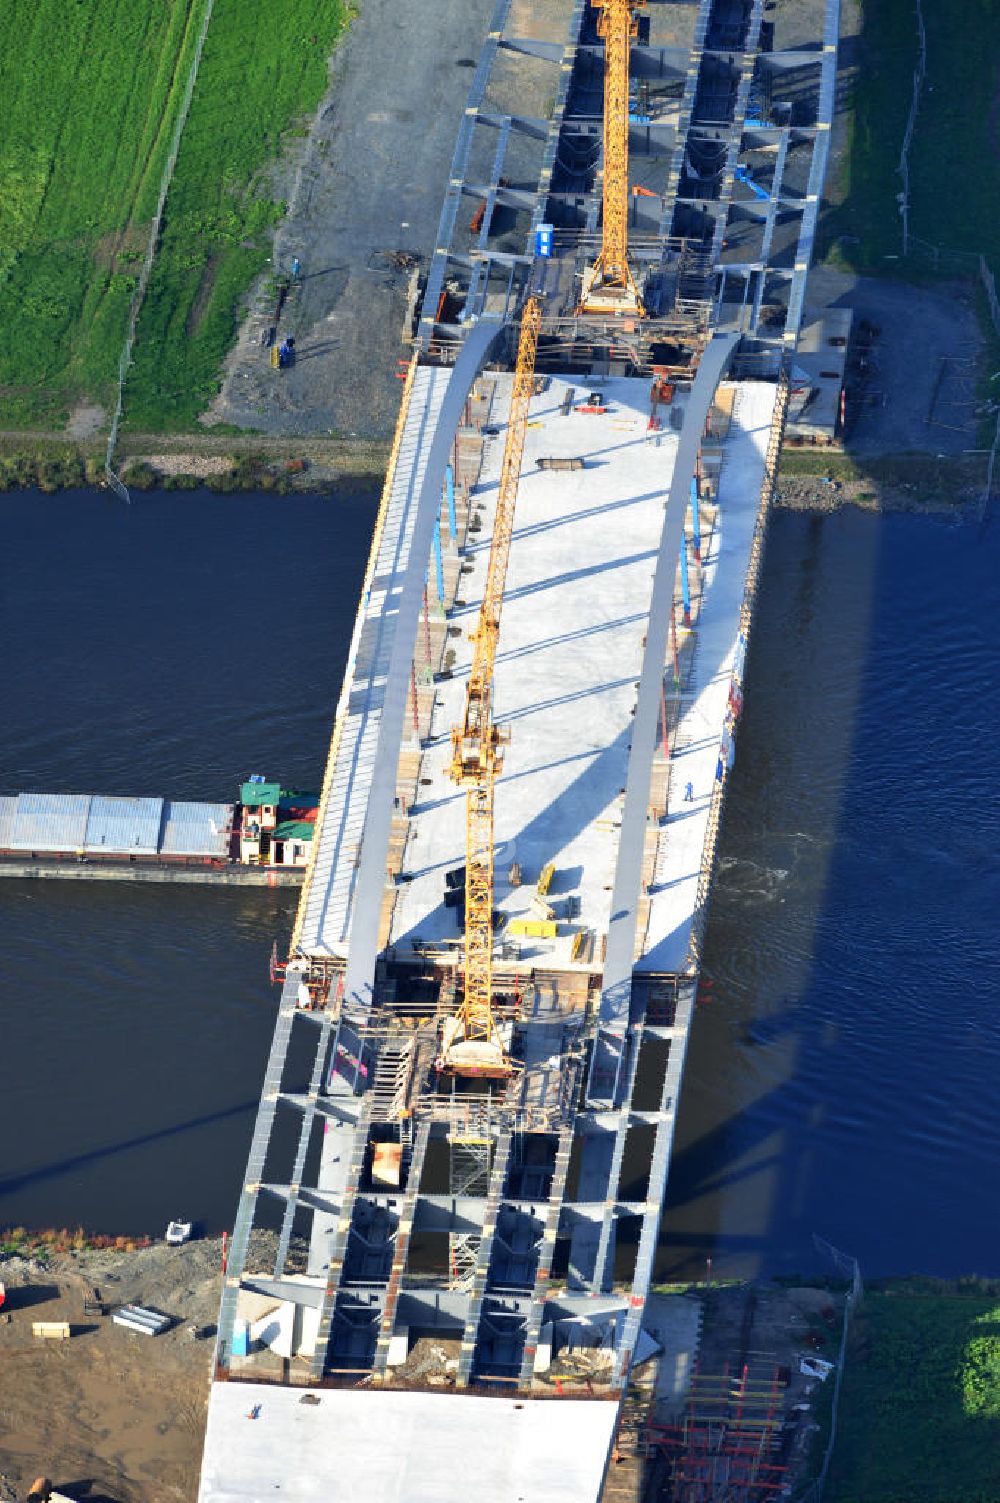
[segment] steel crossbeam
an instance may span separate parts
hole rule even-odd
[[[424,1120],[418,1127],[409,1165],[406,1191],[397,1226],[394,1249],[376,1347],[373,1370],[379,1377],[385,1373],[393,1333],[401,1286],[406,1267],[422,1172],[431,1129],[431,1120]]]
[[[354,1209],[367,1152],[369,1123],[372,1097],[365,1098],[353,1141],[353,1150],[333,1248],[331,1254],[326,1283],[320,1308],[320,1318],[311,1369],[313,1378],[319,1380],[325,1375],[326,1365],[337,1295],[340,1289]]]
[[[281,1086],[289,1042],[296,1013],[299,977],[293,974],[285,977],[257,1116],[229,1254],[229,1265],[234,1271],[226,1276],[221,1303],[216,1348],[216,1364],[221,1367],[228,1366],[242,1270],[245,1266],[254,1217]]]
[[[284,1273],[291,1240],[312,1129],[316,1118],[316,1110],[331,1041],[332,1019],[327,1013],[322,1018],[313,1066],[299,1133],[299,1140],[280,1233],[275,1268],[276,1277],[281,1277]]]
[[[563,1127],[558,1139],[554,1172],[549,1192],[546,1216],[537,1265],[530,1309],[528,1314],[519,1380],[519,1386],[524,1389],[531,1386],[536,1350],[540,1332],[565,1191],[574,1135],[572,1127]]]

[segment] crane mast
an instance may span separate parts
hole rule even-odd
[[[592,0],[601,13],[598,28],[605,41],[603,157],[602,249],[594,265],[584,275],[581,312],[630,312],[642,316],[644,311],[628,260],[628,216],[629,82],[630,40],[638,32],[634,11],[646,0]]]
[[[524,305],[486,583],[476,630],[473,655],[462,723],[452,730],[451,778],[466,789],[466,870],[465,874],[464,995],[460,1010],[446,1021],[442,1035],[441,1067],[456,1074],[505,1077],[513,1071],[495,1025],[492,1003],[494,859],[494,784],[502,768],[504,736],[494,724],[492,710],[493,678],[507,569],[541,319],[541,302],[533,296]]]

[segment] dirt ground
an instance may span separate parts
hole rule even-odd
[[[221,1243],[215,1238],[172,1249],[162,1244],[132,1253],[82,1252],[39,1261],[21,1258],[0,1259],[0,1276],[7,1285],[7,1303],[0,1315],[0,1503],[22,1503],[32,1479],[43,1473],[68,1497],[90,1503],[194,1503],[197,1493],[221,1275]],[[819,1353],[832,1356],[839,1339],[840,1300],[821,1289],[726,1285],[703,1293],[698,1372],[733,1372],[748,1359],[787,1371],[791,1382],[782,1388],[782,1408],[793,1422],[800,1456],[805,1456],[814,1433],[811,1400],[816,1385],[799,1374],[799,1357]],[[457,1356],[457,1342],[418,1342],[398,1376],[417,1384],[447,1384]],[[637,1393],[643,1413],[662,1422],[676,1422],[679,1407],[671,1377],[661,1382],[656,1363],[637,1369]],[[173,1317],[172,1327],[150,1339],[112,1324],[111,1309],[130,1302],[144,1303]],[[623,1444],[623,1465],[614,1468],[611,1498],[628,1497],[652,1481],[654,1496],[661,1496],[643,1461]],[[667,1343],[670,1373],[690,1373],[694,1366],[691,1342],[699,1322],[686,1322]],[[68,1321],[74,1333],[68,1341],[49,1341],[32,1336],[32,1321]],[[84,1300],[97,1288],[109,1312],[102,1316],[84,1314]]]
[[[0,1275],[7,1287],[7,1301],[0,1313],[0,1501],[23,1499],[33,1478],[44,1473],[65,1495],[93,1503],[190,1503],[196,1498],[209,1385],[214,1329],[221,1287],[221,1242],[203,1239],[175,1249],[162,1244],[133,1253],[91,1252],[60,1255],[44,1263],[20,1258],[0,1260]],[[174,1318],[171,1328],[153,1339],[112,1324],[111,1316],[84,1315],[84,1299],[95,1286],[108,1308],[132,1302],[151,1306]],[[69,1341],[45,1340],[32,1336],[33,1321],[69,1321],[73,1332]]]
[[[851,307],[853,360],[849,364],[846,386],[848,406],[847,450],[859,456],[918,451],[938,455],[957,455],[976,448],[980,399],[978,391],[984,348],[971,283],[957,282],[924,286],[882,278],[866,277],[820,265],[810,273],[807,300],[810,307]]]
[[[278,325],[279,334],[296,336],[296,366],[273,372],[259,336],[272,320],[276,296],[263,279],[228,363],[223,388],[205,421],[226,423],[273,435],[328,434],[383,438],[391,435],[399,400],[396,361],[410,352],[402,343],[411,278],[432,254],[451,159],[471,77],[487,32],[492,7],[488,0],[420,6],[413,1],[365,0],[332,62],[329,90],[317,114],[294,180],[277,182],[274,192],[291,203],[275,244],[274,271],[287,273],[295,256],[302,266]]]
[[[839,1352],[844,1297],[821,1287],[746,1284],[712,1289],[707,1295],[698,1360],[699,1374],[739,1374],[746,1368],[762,1382],[776,1374],[782,1425],[782,1455],[789,1469],[787,1482],[801,1481],[820,1431],[815,1410],[826,1383],[833,1383],[833,1373],[824,1382],[800,1371],[803,1358],[836,1363]]]

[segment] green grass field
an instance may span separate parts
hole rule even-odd
[[[995,60],[1000,53],[1000,7],[992,0],[965,0],[959,7],[926,0],[923,6],[927,39],[927,68],[910,156],[912,236],[947,250],[986,255],[1000,272],[1000,79]],[[826,245],[839,235],[842,256],[862,268],[897,269],[901,244],[899,156],[912,96],[912,81],[919,51],[913,0],[864,0],[860,68],[854,92],[850,140],[842,188],[847,197],[823,224]]]
[[[183,141],[160,247],[140,323],[134,369],[127,391],[126,418],[132,428],[161,427],[179,429],[190,428],[215,392],[220,363],[233,338],[240,299],[270,254],[266,229],[280,217],[283,206],[270,197],[263,170],[279,151],[282,131],[311,113],[325,90],[327,56],[343,23],[345,7],[329,0],[218,0]]]
[[[844,1377],[839,1424],[825,1503],[995,1503],[1000,1496],[1000,1299],[978,1293],[867,1293],[856,1321]]]
[[[3,130],[0,136],[0,327],[0,427],[59,427],[78,402],[110,404],[129,308],[205,0],[0,0],[0,18],[7,44],[0,55]],[[283,212],[264,182],[265,169],[280,150],[282,134],[314,109],[326,84],[326,59],[344,22],[345,9],[334,0],[217,0],[166,215],[164,234],[145,308],[127,405],[132,424],[175,427],[191,423],[211,392],[219,365],[234,332],[239,299],[268,255],[266,230]]]

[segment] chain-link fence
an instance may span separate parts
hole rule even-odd
[[[813,1240],[817,1251],[830,1261],[837,1273],[849,1279],[849,1287],[844,1306],[840,1347],[837,1359],[828,1442],[818,1477],[801,1493],[796,1495],[795,1503],[821,1503],[835,1444],[842,1382],[846,1358],[847,1341],[852,1319],[863,1298],[863,1285],[859,1264],[856,1258],[842,1252],[815,1234]]]
[[[166,198],[175,169],[182,135],[187,119],[215,0],[206,0],[205,10],[172,136],[170,149],[161,179],[159,195],[143,263],[131,302],[126,337],[119,361],[117,397],[106,449],[105,473],[108,484],[126,502],[130,501],[128,489],[114,469],[114,458],[123,406],[125,382],[130,365],[138,318],[147,289],[161,229]]]
[[[921,0],[914,0],[915,5],[918,41],[918,59],[913,78],[913,94],[902,145],[898,171],[902,181],[902,189],[898,197],[901,218],[902,256],[907,262],[935,273],[979,278],[985,293],[994,329],[1000,337],[1000,308],[993,274],[983,254],[937,246],[911,234],[909,227],[909,156],[926,69],[927,42]],[[1000,443],[1000,406],[998,406],[995,431],[988,459],[985,485],[981,500],[980,518],[984,515],[992,493],[994,475]]]
[[[1000,338],[1000,301],[998,297],[994,275],[987,262],[985,256],[981,255],[978,258],[980,277],[995,332]],[[980,515],[981,520],[992,494],[994,474],[1000,443],[1000,405],[998,405],[996,426],[987,464],[987,473]]]
[[[918,61],[913,77],[913,88],[911,105],[905,130],[898,170],[902,180],[902,189],[899,199],[902,227],[902,248],[904,257],[908,254],[909,242],[909,156],[926,68],[926,35],[923,18],[921,0],[915,0],[918,34]]]
[[[937,275],[950,275],[967,278],[979,276],[981,256],[978,252],[971,252],[937,246],[911,233],[907,237],[904,255],[908,264]]]

